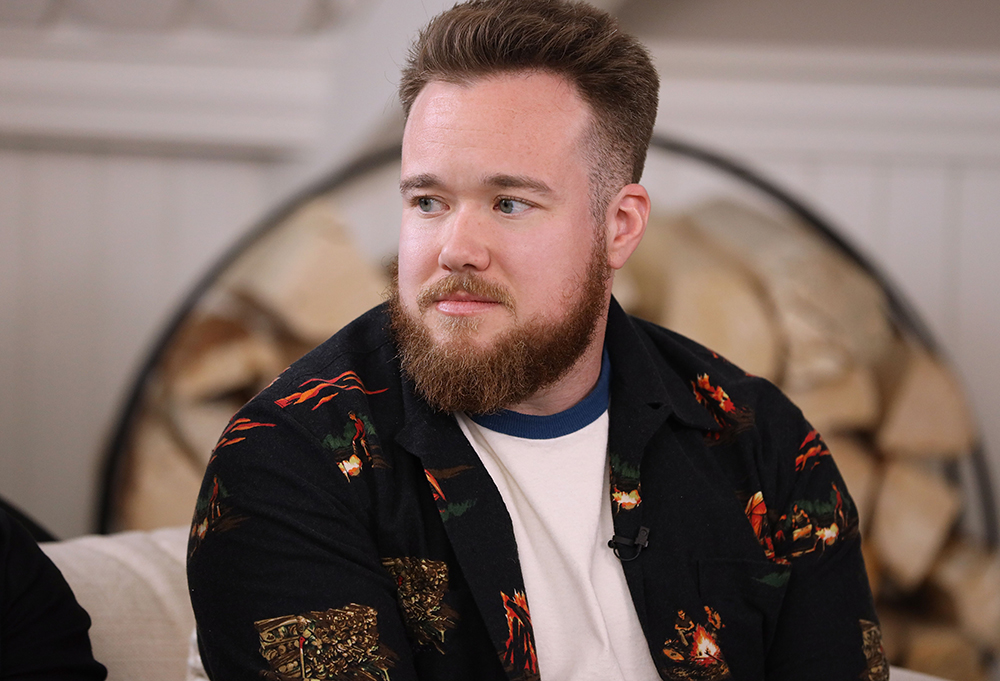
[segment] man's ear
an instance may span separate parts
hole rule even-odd
[[[622,188],[609,205],[607,215],[608,237],[608,262],[613,269],[620,269],[638,246],[645,231],[650,211],[650,198],[645,188],[638,184],[629,184]]]

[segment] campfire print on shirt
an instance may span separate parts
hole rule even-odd
[[[678,611],[678,616],[675,627],[678,636],[665,640],[662,651],[666,665],[662,670],[667,679],[701,681],[721,681],[732,677],[717,640],[718,633],[724,626],[718,613],[706,606],[704,623],[696,622],[682,610]]]
[[[388,461],[382,456],[380,447],[369,439],[376,434],[374,428],[366,416],[350,411],[342,435],[337,437],[329,433],[323,441],[323,447],[332,450],[338,461],[338,466],[348,481],[360,474],[365,464],[369,465],[374,468],[381,468],[386,469],[390,467]]]
[[[641,495],[640,472],[638,468],[630,465],[614,453],[610,453],[610,489],[614,512],[628,511],[636,508],[642,503]]]
[[[425,469],[424,473],[434,500],[438,505],[442,520],[446,522],[465,513],[475,505],[477,500],[473,498],[458,501],[448,498],[444,491],[440,481],[451,479],[472,468],[466,464],[446,469]]]
[[[247,516],[236,513],[228,502],[229,494],[220,480],[218,476],[213,476],[212,484],[208,497],[200,496],[196,502],[195,515],[190,532],[189,549],[189,557],[193,556],[209,534],[231,530],[246,520]]]

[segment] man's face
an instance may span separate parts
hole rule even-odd
[[[607,257],[603,229],[598,229],[591,213],[591,187],[584,145],[590,122],[589,109],[566,80],[553,74],[527,72],[496,76],[461,85],[435,81],[424,87],[411,109],[403,141],[401,183],[403,211],[399,256],[398,303],[401,312],[420,326],[433,344],[470,353],[487,352],[520,330],[555,329],[572,321],[569,317],[587,314],[585,345],[596,320],[594,310],[603,318],[607,295]],[[598,299],[583,310],[583,296]]]

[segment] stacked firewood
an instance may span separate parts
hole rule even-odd
[[[642,245],[615,281],[618,299],[633,312],[696,339],[749,372],[772,380],[786,392],[823,436],[858,507],[867,567],[883,623],[884,645],[892,663],[950,679],[973,681],[985,679],[985,665],[1000,645],[1000,558],[960,532],[958,524],[963,507],[963,492],[944,471],[972,454],[978,436],[962,390],[949,368],[889,315],[884,291],[866,272],[814,232],[783,216],[777,217],[723,200],[703,204],[680,218],[655,220]]]
[[[113,489],[113,529],[149,529],[190,523],[206,463],[236,410],[294,361],[361,313],[380,302],[389,280],[383,269],[360,256],[332,201],[321,197],[306,204],[259,240],[220,276],[178,328],[147,380],[142,401],[131,429],[131,437],[118,468]]]
[[[883,288],[868,274],[817,234],[791,219],[727,201],[705,203],[680,217],[653,220],[640,249],[616,278],[615,293],[626,309],[698,340],[751,373],[770,379],[784,390],[825,438],[859,511],[867,565],[883,623],[884,645],[893,663],[959,681],[983,680],[985,665],[1000,644],[1000,559],[957,528],[965,505],[961,488],[945,473],[949,463],[964,461],[976,445],[977,434],[961,389],[949,368],[891,316]],[[116,484],[115,529],[140,529],[189,523],[206,463],[220,436],[239,437],[238,429],[227,432],[233,412],[296,358],[379,301],[388,283],[385,271],[359,254],[332,200],[321,197],[305,204],[226,269],[177,330],[150,376]]]

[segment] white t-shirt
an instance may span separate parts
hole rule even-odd
[[[607,544],[613,533],[607,452],[608,425],[607,394],[605,385],[603,410],[594,420],[572,431],[549,437],[553,432],[544,419],[560,419],[560,415],[549,417],[527,416],[510,412],[488,418],[500,430],[485,427],[464,414],[455,414],[460,426],[496,484],[511,517],[524,581],[542,681],[617,680],[640,681],[660,679],[643,635],[620,563]],[[531,435],[523,438],[507,432]]]

